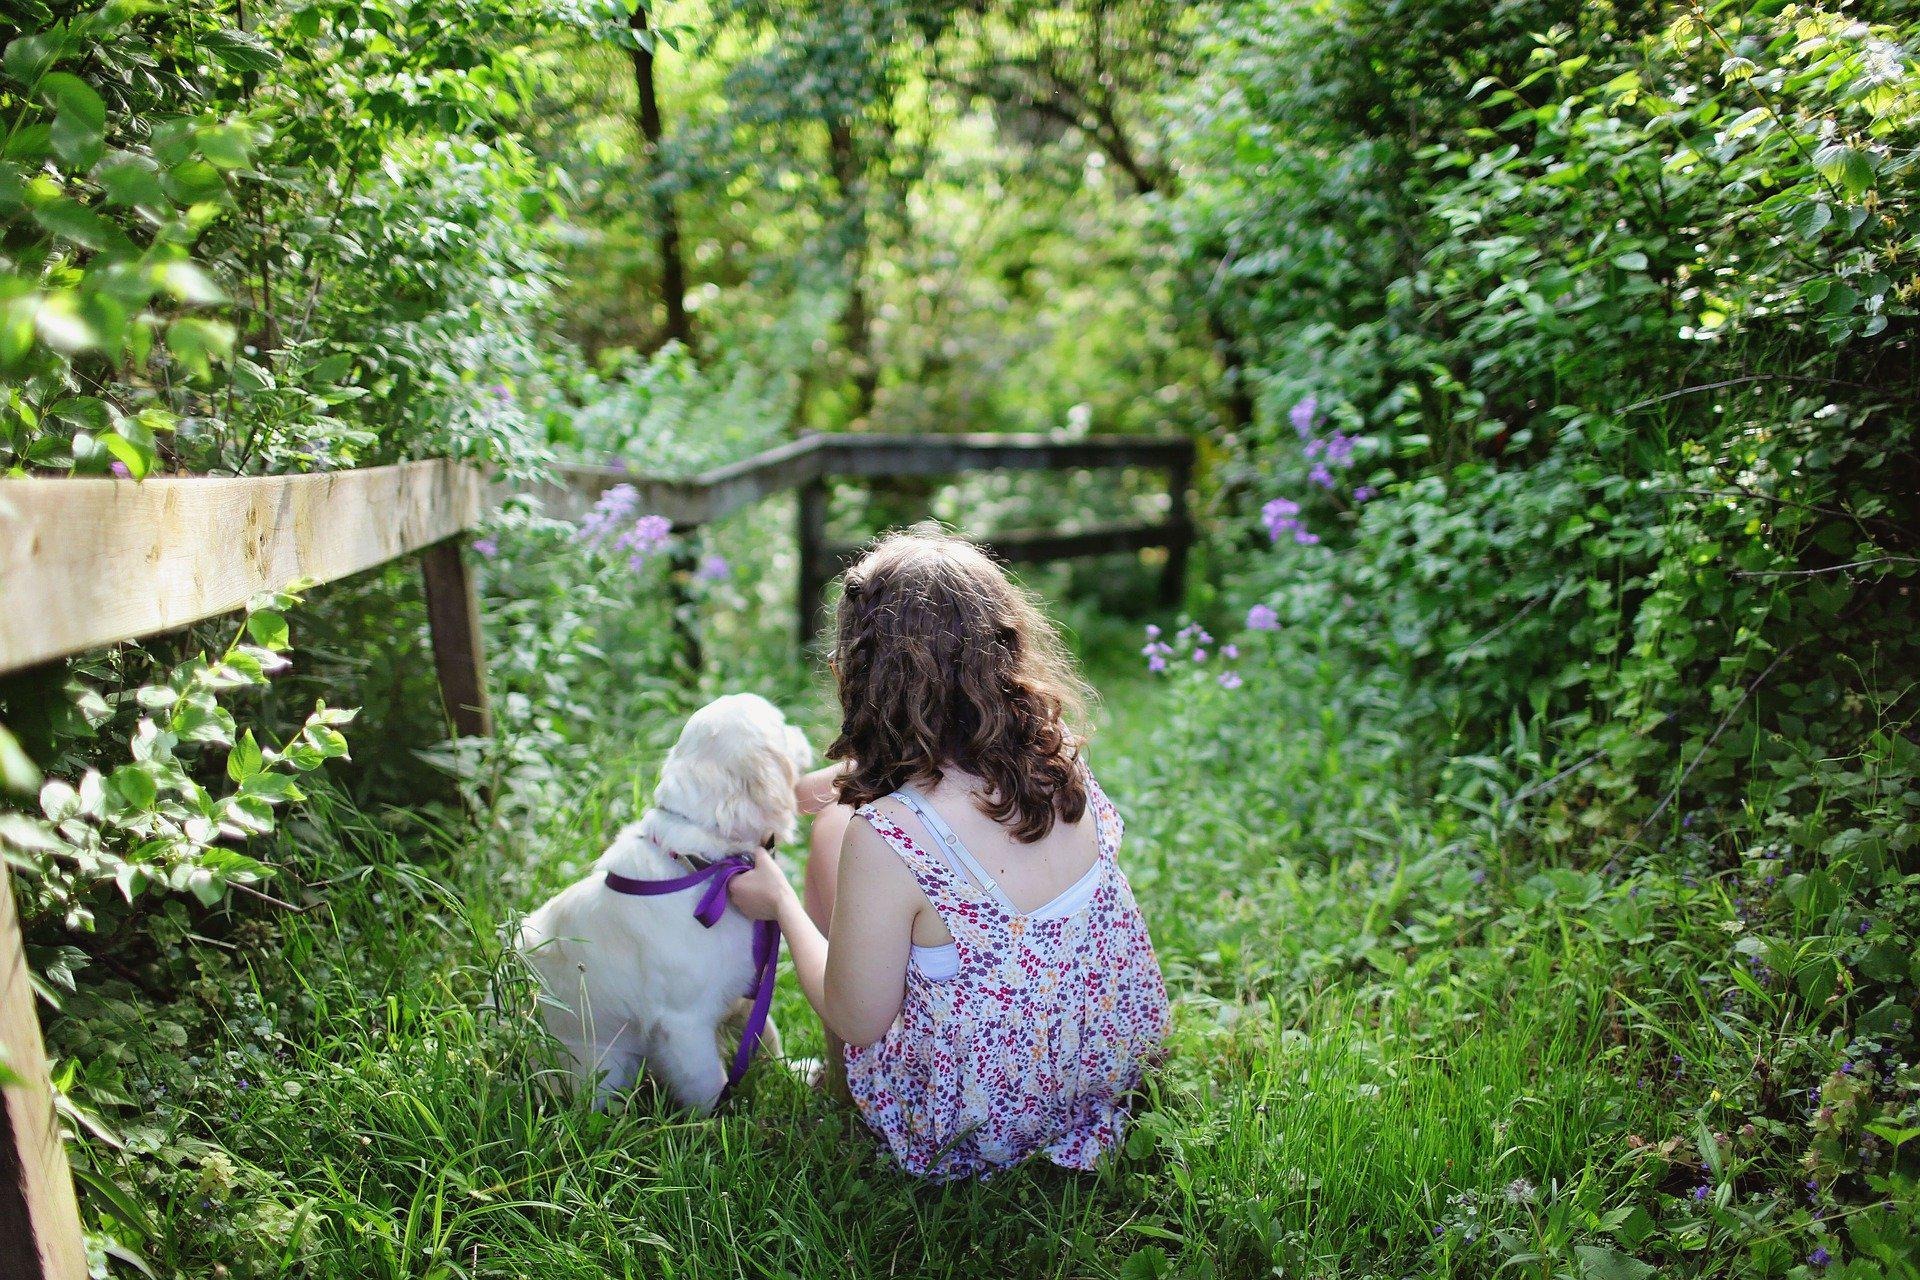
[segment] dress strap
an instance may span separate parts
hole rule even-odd
[[[1102,851],[1109,856],[1116,856],[1124,831],[1124,820],[1093,774],[1083,755],[1077,761],[1080,772],[1087,787],[1089,803],[1094,812],[1097,832]]]
[[[1015,908],[993,878],[971,853],[946,821],[918,791],[910,786],[902,786],[894,795],[918,817],[955,873],[963,878],[970,878],[983,889],[1010,915],[1018,914]]]

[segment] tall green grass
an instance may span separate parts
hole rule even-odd
[[[1289,702],[1279,683],[1208,701],[1113,677],[1093,762],[1130,823],[1125,851],[1177,1003],[1171,1062],[1152,1082],[1124,1153],[1090,1177],[1036,1166],[963,1187],[921,1186],[889,1169],[855,1119],[769,1062],[719,1117],[692,1120],[645,1086],[613,1114],[597,1114],[556,1090],[529,983],[499,941],[512,917],[585,868],[609,827],[644,794],[661,743],[644,742],[534,833],[423,822],[417,813],[364,813],[324,796],[300,834],[309,864],[333,868],[325,909],[279,921],[266,951],[208,957],[208,975],[243,974],[243,992],[224,998],[164,1125],[169,1144],[201,1152],[199,1168],[155,1188],[157,1208],[139,1232],[156,1271],[357,1277],[1290,1276],[1482,1275],[1518,1259],[1520,1274],[1555,1274],[1621,1200],[1629,1135],[1679,1127],[1672,1093],[1651,1086],[1675,1045],[1630,1026],[1629,1005],[1680,999],[1631,959],[1654,938],[1624,890],[1581,872],[1513,874],[1462,824],[1411,799],[1403,782],[1413,765],[1390,739],[1356,740],[1320,718],[1264,733]],[[817,1029],[786,982],[777,1009],[794,1054],[818,1052]]]

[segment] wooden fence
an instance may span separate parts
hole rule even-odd
[[[330,582],[419,552],[434,663],[450,726],[457,734],[485,736],[490,728],[477,606],[462,543],[488,507],[488,482],[474,468],[439,460],[305,476],[152,479],[142,482],[90,478],[0,479],[0,676],[120,641],[149,637],[240,608],[251,596],[299,581]],[[1168,473],[1169,503],[1165,519],[1061,531],[1004,531],[981,539],[1007,561],[1024,562],[1165,547],[1160,591],[1171,602],[1182,593],[1192,529],[1186,500],[1195,450],[1188,439],[1113,436],[1066,441],[1020,436],[815,435],[684,481],[644,476],[605,466],[562,467],[563,484],[531,491],[557,509],[579,509],[616,484],[633,485],[642,511],[666,516],[679,532],[696,528],[784,490],[798,489],[798,636],[803,646],[813,635],[825,586],[859,548],[826,540],[827,485],[830,479],[938,475],[977,471],[1153,468]],[[5,863],[0,861],[0,1059],[16,1079],[0,1090],[0,1280],[78,1280],[87,1273],[80,1225]]]

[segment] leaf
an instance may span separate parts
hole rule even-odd
[[[226,355],[232,348],[235,334],[231,326],[221,322],[191,317],[176,320],[168,326],[166,338],[168,349],[188,369],[201,376],[209,375],[213,358]]]
[[[131,807],[137,810],[150,809],[158,797],[158,789],[152,774],[146,769],[136,765],[125,765],[116,769],[109,779],[109,785]]]
[[[118,231],[97,213],[76,201],[65,197],[56,197],[35,207],[31,215],[45,230],[61,238],[93,250],[106,250],[120,239]]]
[[[125,465],[130,478],[136,481],[144,479],[151,469],[156,456],[151,449],[143,449],[136,443],[118,434],[107,434],[99,437],[101,443],[109,454]]]
[[[103,130],[106,122],[106,108],[104,102],[93,88],[78,77],[69,73],[55,72],[45,76],[40,83],[40,90],[54,105],[59,112],[72,115],[77,121],[97,131]]]
[[[251,729],[245,731],[229,753],[226,770],[230,779],[242,783],[260,772],[263,767],[263,754]]]
[[[1832,143],[1820,148],[1813,156],[1814,166],[1823,178],[1850,196],[1858,196],[1873,187],[1875,173],[1873,159],[1864,149],[1841,143]]]
[[[1832,210],[1824,201],[1813,201],[1796,207],[1790,218],[1790,224],[1795,231],[1804,238],[1810,238],[1816,235],[1832,221]]]
[[[17,740],[4,726],[0,726],[0,786],[19,793],[30,794],[40,785],[41,776],[37,767],[20,746]]]
[[[1644,1280],[1656,1274],[1655,1268],[1630,1255],[1607,1246],[1587,1245],[1575,1245],[1574,1252],[1582,1280]]]
[[[64,32],[54,31],[14,39],[7,46],[0,62],[7,74],[31,87],[64,55]]]
[[[227,301],[227,296],[207,273],[195,263],[182,260],[167,263],[156,269],[156,279],[169,293],[182,302],[200,305],[215,305]]]
[[[250,162],[250,139],[245,129],[229,125],[204,127],[196,132],[195,139],[201,155],[216,168],[230,170],[244,169]]]
[[[277,652],[287,649],[290,644],[289,630],[284,616],[272,610],[261,610],[249,614],[246,620],[246,629],[255,642],[262,646]]]
[[[1122,1264],[1119,1270],[1120,1280],[1158,1280],[1171,1274],[1171,1265],[1166,1251],[1158,1246],[1149,1246],[1130,1255]]]
[[[262,72],[274,69],[281,65],[282,59],[278,52],[253,33],[237,29],[225,29],[203,34],[200,38],[200,44],[229,69],[244,72]]]
[[[90,325],[79,315],[69,294],[56,294],[40,300],[32,315],[34,328],[42,342],[55,351],[69,355],[98,347],[98,336]]]
[[[108,204],[126,207],[137,206],[164,207],[168,202],[157,167],[149,157],[131,153],[117,153],[104,160],[93,174],[104,190]]]
[[[1650,263],[1646,254],[1638,251],[1629,251],[1616,256],[1611,260],[1614,266],[1623,270],[1632,271],[1645,271]]]

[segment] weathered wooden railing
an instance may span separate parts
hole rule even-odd
[[[982,434],[926,436],[825,434],[810,436],[684,481],[635,475],[614,466],[571,466],[563,469],[567,483],[547,490],[548,499],[581,501],[622,483],[635,487],[641,510],[664,515],[683,531],[713,522],[763,499],[791,489],[799,490],[797,616],[798,637],[803,647],[817,630],[824,586],[860,551],[857,544],[829,544],[826,529],[827,482],[837,477],[868,479],[1014,470],[1157,469],[1168,474],[1169,509],[1163,521],[1111,523],[1071,530],[966,531],[1006,561],[1020,563],[1165,548],[1160,594],[1169,603],[1183,595],[1192,528],[1186,497],[1194,461],[1194,442],[1184,437],[1098,436],[1066,441],[1039,436]]]
[[[478,615],[461,541],[489,506],[487,480],[474,468],[442,460],[305,476],[151,479],[140,483],[100,478],[0,479],[0,676],[108,644],[152,636],[240,608],[251,596],[298,581],[328,583],[419,551],[434,661],[450,726],[464,736],[490,733]],[[563,467],[564,483],[534,492],[557,506],[584,504],[617,483],[634,485],[643,511],[664,515],[681,531],[714,521],[772,494],[798,489],[798,629],[803,646],[816,629],[823,588],[858,548],[826,541],[827,480],[836,477],[926,476],[989,470],[1153,468],[1168,472],[1170,502],[1163,522],[1113,524],[1068,531],[1011,531],[977,536],[1008,561],[1033,561],[1165,547],[1161,592],[1171,600],[1181,594],[1192,533],[1186,498],[1195,453],[1190,439],[1113,436],[1059,442],[1045,437],[814,435],[684,481],[638,475],[610,466]],[[0,864],[0,1060],[18,1081],[0,1088],[0,1279],[78,1280],[88,1274],[78,1215],[4,859]]]

